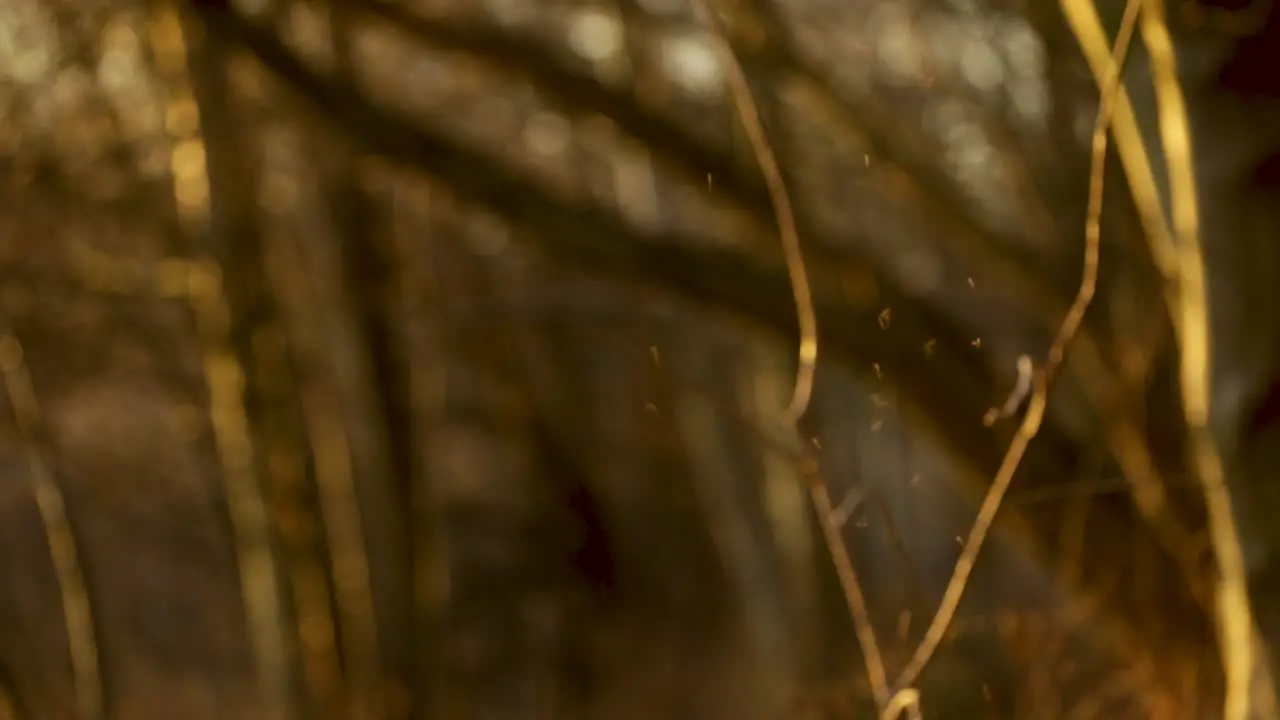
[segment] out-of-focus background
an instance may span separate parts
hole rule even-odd
[[[854,564],[889,682],[904,668],[929,624],[1081,277],[1093,128],[1123,2],[1060,0],[208,0],[6,0],[0,6],[0,645],[0,719],[41,719],[872,718],[878,712],[865,658],[821,526],[835,528]],[[1213,428],[1244,552],[1260,658],[1280,644],[1280,297],[1280,10],[1273,1],[1163,1],[1189,111],[1209,297],[1209,338],[1182,354],[1169,301],[1178,291],[1168,178],[1145,26],[1129,50],[1106,167],[1097,294],[1055,380],[1045,421],[1022,462],[940,647],[916,683],[924,718],[1220,718],[1224,688],[1214,617],[1218,569],[1179,390],[1180,357],[1210,351]],[[782,420],[796,369],[797,317],[768,187],[738,109],[748,89],[793,203],[821,334],[816,387],[797,439]],[[834,509],[816,515],[808,488],[825,482]],[[748,87],[739,86],[717,37],[729,44]]]

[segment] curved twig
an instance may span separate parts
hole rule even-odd
[[[817,323],[812,294],[793,210],[777,159],[769,142],[742,66],[705,0],[690,0],[695,15],[712,40],[725,72],[736,109],[764,177],[774,209],[794,299],[800,334],[797,371],[792,397],[783,417],[783,423],[791,435],[798,439],[797,424],[806,411],[812,396],[818,349]],[[849,607],[877,706],[884,708],[889,701],[887,676],[861,586],[839,528],[834,521],[835,514],[826,482],[819,476],[810,471],[807,484],[828,551],[831,556]]]
[[[692,0],[692,5],[699,20],[710,36],[723,65],[736,109],[761,169],[777,219],[777,224],[793,292],[800,334],[797,371],[792,399],[787,409],[787,422],[793,424],[799,421],[808,407],[812,394],[818,349],[817,324],[810,285],[794,213],[778,162],[763,126],[745,74],[732,49],[704,0]]]
[[[1181,335],[1180,315],[1177,311],[1177,266],[1176,249],[1164,212],[1147,148],[1127,91],[1122,83],[1118,86],[1111,122],[1116,151],[1137,210],[1150,255],[1157,270],[1166,281],[1163,298],[1175,338]],[[1137,423],[1124,419],[1125,411],[1121,408],[1109,409],[1104,405],[1099,409],[1108,420],[1105,424],[1113,452],[1123,468],[1135,505],[1155,531],[1159,541],[1176,558],[1193,586],[1196,578],[1192,533],[1186,526],[1170,517],[1169,504],[1154,461],[1142,438]],[[1093,0],[1060,0],[1060,7],[1099,87],[1103,87],[1111,75],[1120,71]],[[1090,352],[1079,355],[1083,372],[1105,369]],[[1108,403],[1115,404],[1122,397],[1103,391],[1102,395],[1114,397]]]
[[[1116,59],[1101,91],[1101,100],[1093,132],[1083,276],[1075,299],[1049,349],[1046,360],[1036,379],[1035,388],[1022,422],[1010,445],[992,485],[983,501],[938,609],[918,647],[895,683],[897,693],[909,691],[939,646],[957,609],[982,546],[1024,454],[1043,423],[1051,383],[1091,303],[1096,290],[1099,259],[1103,179],[1109,127],[1120,84],[1120,71],[1137,23],[1140,0],[1128,0],[1112,55]]]

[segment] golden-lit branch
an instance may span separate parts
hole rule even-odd
[[[244,401],[246,375],[230,344],[231,312],[222,289],[221,268],[214,262],[175,262],[169,268],[170,290],[183,297],[191,307],[203,349],[202,366],[209,396],[209,417],[220,462],[229,518],[233,529],[243,607],[261,688],[272,708],[287,708],[290,682],[289,663],[282,630],[283,599],[271,541],[270,523],[256,464],[253,441]],[[211,214],[207,150],[188,69],[189,53],[177,7],[166,3],[156,7],[151,22],[150,39],[157,68],[169,87],[166,116],[184,121],[170,124],[171,144],[170,168],[175,205],[184,231],[193,235],[207,232]],[[101,267],[111,268],[110,258],[99,257]]]
[[[1243,720],[1250,717],[1251,683],[1254,671],[1252,614],[1248,598],[1243,556],[1219,451],[1208,425],[1211,390],[1211,334],[1204,265],[1199,238],[1199,215],[1192,145],[1187,108],[1178,78],[1174,49],[1165,18],[1165,0],[1144,0],[1142,36],[1150,57],[1163,148],[1170,177],[1171,208],[1177,243],[1177,316],[1180,320],[1181,397],[1189,433],[1193,464],[1204,491],[1210,534],[1219,573],[1217,589],[1219,634],[1226,677],[1225,720]]]
[[[705,0],[691,0],[695,14],[713,42],[726,74],[734,104],[766,181],[777,222],[794,298],[799,327],[798,367],[792,399],[782,418],[789,433],[798,438],[797,424],[806,411],[812,395],[818,348],[816,314],[793,210],[781,171],[764,129],[744,71]],[[887,676],[863,593],[854,567],[838,527],[834,522],[834,509],[824,480],[815,472],[809,472],[808,485],[820,526],[849,607],[877,706],[883,709],[889,702]]]
[[[354,718],[377,717],[374,707],[384,684],[379,663],[378,623],[372,589],[364,517],[357,493],[351,422],[344,414],[344,398],[321,342],[336,311],[334,298],[326,293],[338,281],[326,273],[313,271],[325,264],[307,255],[308,241],[300,236],[268,241],[266,254],[268,274],[290,316],[287,338],[292,363],[298,370],[297,388],[312,457],[319,508],[329,556],[335,609],[338,620],[336,626],[349,693],[347,711]]]
[[[1121,164],[1143,228],[1143,233],[1155,266],[1165,280],[1164,299],[1176,338],[1181,335],[1181,316],[1177,309],[1177,265],[1176,250],[1165,216],[1150,159],[1128,94],[1122,82],[1117,87],[1110,128]],[[1183,568],[1194,587],[1197,563],[1189,530],[1173,517],[1153,459],[1135,423],[1119,419],[1109,424],[1108,437],[1115,455],[1122,468],[1136,506],[1155,532],[1158,540]],[[1113,73],[1120,74],[1119,61],[1113,54],[1093,0],[1059,0],[1062,10],[1100,89],[1104,87]],[[1078,358],[1086,372],[1100,372],[1105,369],[1092,353],[1084,352]],[[1102,407],[1103,414],[1116,414]]]
[[[691,0],[695,13],[713,41],[726,74],[734,104],[766,182],[770,200],[773,205],[794,297],[799,328],[798,366],[792,399],[787,409],[788,423],[797,423],[807,410],[812,393],[818,350],[817,323],[807,271],[794,213],[778,161],[766,134],[746,76],[732,49],[704,0]]]
[[[26,449],[31,485],[45,534],[59,589],[79,717],[94,720],[103,716],[103,693],[99,651],[95,635],[95,626],[77,541],[67,515],[63,494],[38,443],[42,414],[24,359],[23,347],[12,331],[0,334],[0,369],[19,435]]]
[[[1177,278],[1177,261],[1174,244],[1163,210],[1150,159],[1139,128],[1132,103],[1125,88],[1119,84],[1111,124],[1119,159],[1125,172],[1156,267],[1167,280]],[[1108,78],[1121,72],[1093,0],[1060,0],[1062,10],[1099,88],[1104,87]]]
[[[209,399],[209,418],[223,475],[223,484],[234,537],[244,608],[258,671],[266,692],[283,692],[287,685],[287,657],[282,637],[282,600],[272,551],[266,504],[254,465],[253,442],[243,401],[245,379],[243,369],[231,348],[229,338],[230,312],[221,289],[221,276],[215,263],[173,258],[151,263],[106,255],[81,244],[75,244],[70,257],[77,279],[91,290],[129,296],[149,294],[156,298],[185,300],[191,308],[203,348],[202,368]]]
[[[1125,12],[1112,54],[1114,61],[1101,89],[1101,99],[1093,133],[1088,212],[1086,220],[1083,276],[1075,299],[1050,347],[1044,364],[1037,374],[1034,391],[1022,422],[1010,445],[998,472],[981,506],[936,613],[929,625],[921,642],[894,685],[897,692],[912,692],[911,688],[941,643],[958,606],[982,546],[1024,454],[1041,427],[1046,410],[1051,383],[1094,297],[1098,278],[1102,192],[1108,132],[1120,85],[1120,71],[1137,23],[1141,0],[1128,0]]]
[[[310,432],[325,528],[328,533],[335,595],[341,619],[339,624],[349,680],[353,715],[358,718],[378,715],[377,705],[383,698],[385,682],[381,672],[378,620],[373,593],[365,517],[356,484],[353,450],[354,439],[351,420],[343,415],[343,393],[341,387],[309,387],[303,380],[303,413]],[[330,40],[334,51],[336,72],[347,78],[354,78],[347,14],[339,3],[329,2],[326,8]],[[341,284],[337,278],[324,279],[323,274],[318,274],[319,282],[311,285],[311,296],[302,303],[304,310],[322,313],[332,301],[321,288],[331,291]],[[353,157],[343,156],[338,162],[340,172],[359,173]],[[295,247],[296,258],[306,263],[305,247]],[[321,316],[303,320],[317,326],[324,326]],[[327,315],[337,315],[336,308]]]

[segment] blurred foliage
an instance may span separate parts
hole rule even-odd
[[[1059,3],[1010,0],[715,0],[712,9],[745,72],[796,211],[821,334],[816,392],[798,441],[777,428],[794,373],[797,320],[770,199],[713,43],[685,0],[242,0],[238,2],[7,0],[0,8],[0,407],[0,718],[874,718],[864,663],[820,527],[836,524],[858,572],[891,679],[918,645],[1025,407],[1025,391],[1080,283],[1097,82]],[[1223,684],[1212,613],[1216,572],[1178,394],[1178,350],[1151,228],[1120,161],[1106,161],[1099,289],[944,643],[919,682],[925,718],[1198,718],[1221,713]],[[1213,334],[1213,423],[1240,527],[1260,648],[1280,648],[1280,491],[1271,476],[1280,459],[1280,11],[1272,1],[1168,0],[1195,144]],[[1146,52],[1133,50],[1123,81],[1161,193],[1167,185]],[[837,505],[830,519],[815,515],[804,487],[823,481]],[[1125,3],[1098,0],[1102,25],[1114,33]]]

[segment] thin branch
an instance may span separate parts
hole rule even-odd
[[[798,366],[792,397],[783,417],[783,424],[799,439],[797,424],[806,411],[812,396],[818,349],[817,322],[801,244],[792,207],[779,165],[762,123],[744,71],[705,0],[690,0],[695,16],[711,39],[725,71],[736,109],[765,179],[776,217],[793,294],[799,327]],[[809,477],[809,490],[821,529],[847,601],[877,706],[883,708],[889,701],[887,676],[865,600],[856,572],[835,519],[835,514],[825,481],[820,477]]]
[[[808,407],[812,394],[818,349],[817,321],[801,243],[796,227],[795,216],[776,156],[766,134],[744,70],[704,0],[691,0],[696,16],[711,38],[724,68],[736,109],[765,179],[775,216],[793,292],[800,333],[798,366],[792,399],[786,411],[786,422],[793,425],[801,419]]]
[[[24,359],[23,349],[17,337],[10,331],[0,327],[0,369],[19,434],[26,449],[32,488],[58,583],[79,715],[87,720],[96,720],[103,716],[103,682],[91,602],[88,593],[77,540],[67,515],[63,493],[40,450],[39,439],[42,414]]]
[[[1119,394],[1097,389],[1106,383],[1099,377],[1098,383],[1086,382],[1085,388],[1111,397],[1109,403],[1099,408],[1112,449],[1124,472],[1134,503],[1155,532],[1158,540],[1174,557],[1194,588],[1197,575],[1193,536],[1184,524],[1171,517],[1167,496],[1161,484],[1156,464],[1145,444],[1140,426],[1124,406],[1124,388]],[[1118,87],[1111,125],[1118,156],[1134,201],[1154,265],[1165,281],[1164,300],[1175,338],[1181,337],[1181,317],[1177,309],[1178,262],[1174,243],[1164,212],[1147,149],[1127,92],[1121,82]],[[1094,0],[1060,0],[1060,7],[1100,89],[1113,73],[1119,76],[1118,60],[1113,55]],[[1101,370],[1105,369],[1091,353],[1081,353],[1080,363]]]
[[[1109,127],[1120,84],[1120,71],[1137,23],[1140,0],[1129,0],[1112,55],[1116,59],[1101,91],[1101,99],[1093,134],[1088,213],[1086,220],[1083,276],[1077,295],[1050,348],[1044,365],[1038,375],[1035,390],[1021,425],[983,502],[939,607],[920,644],[894,685],[897,692],[908,692],[940,644],[959,604],[981,548],[1024,454],[1043,423],[1051,383],[1064,358],[1066,350],[1082,323],[1096,291],[1099,261],[1103,177]]]
[[[350,422],[343,414],[343,394],[332,367],[334,354],[323,346],[322,338],[333,331],[334,300],[318,288],[333,288],[334,279],[315,267],[320,264],[306,254],[298,237],[286,237],[268,244],[266,263],[288,317],[286,333],[288,351],[298,375],[298,395],[314,469],[317,502],[328,551],[337,631],[346,679],[346,711],[354,718],[377,716],[372,706],[379,700],[383,682],[378,664],[377,619],[372,591],[363,515],[357,492]]]
[[[1188,113],[1178,77],[1174,49],[1164,15],[1164,0],[1144,0],[1142,35],[1150,58],[1163,150],[1170,177],[1170,192],[1174,231],[1177,238],[1178,315],[1180,322],[1181,395],[1195,469],[1203,486],[1210,534],[1220,576],[1217,588],[1220,640],[1226,680],[1225,720],[1244,720],[1251,717],[1251,687],[1254,671],[1252,614],[1248,597],[1243,556],[1219,451],[1208,425],[1211,392],[1210,323],[1206,291],[1205,268],[1199,239],[1199,215]]]
[[[1156,267],[1166,279],[1171,281],[1177,278],[1176,249],[1162,207],[1152,167],[1128,93],[1121,84],[1117,92],[1112,122],[1112,131],[1116,137],[1117,155],[1122,163]],[[1080,46],[1098,87],[1104,87],[1109,77],[1120,72],[1101,22],[1094,0],[1060,0],[1062,10]]]
[[[245,402],[246,372],[232,345],[232,316],[222,283],[222,269],[215,260],[178,261],[157,267],[156,278],[167,291],[188,301],[201,342],[203,372],[208,394],[208,414],[219,459],[229,520],[232,527],[245,620],[260,686],[271,712],[284,712],[291,704],[290,661],[282,628],[285,608],[267,506],[256,465],[255,450]],[[208,149],[202,125],[208,125],[208,108],[198,101],[192,69],[213,58],[198,56],[202,48],[189,45],[194,35],[182,19],[183,5],[162,2],[153,9],[150,38],[157,69],[168,87],[168,115],[182,118],[193,104],[199,109],[194,123],[171,127],[171,183],[178,216],[189,243],[209,235],[218,222],[211,186]],[[118,265],[115,259],[90,253],[87,257],[108,270]]]
[[[302,383],[303,416],[309,431],[324,524],[330,540],[331,570],[340,618],[339,625],[350,695],[350,711],[355,718],[379,716],[377,708],[385,696],[386,679],[382,675],[380,664],[379,622],[373,591],[366,513],[357,484],[359,448],[355,427],[376,428],[379,424],[370,409],[368,376],[387,373],[344,373],[343,343],[344,319],[340,299],[341,277],[330,276],[337,259],[321,260],[328,244],[299,243],[291,237],[294,267],[309,267],[308,281],[297,283],[306,299],[298,305],[301,324],[331,341],[330,352],[317,353],[313,359],[327,355],[331,384],[323,381],[324,370]],[[339,4],[329,1],[324,9],[338,76],[354,83],[348,16]],[[333,158],[338,174],[349,175],[359,172],[357,164],[342,147]],[[356,179],[340,190],[353,194],[352,203],[364,203],[363,190]],[[358,304],[363,306],[366,323],[372,323],[369,299],[361,297]],[[316,350],[316,344],[296,344],[299,357]],[[379,253],[383,248],[364,245],[364,253]],[[339,220],[339,234],[351,229]],[[385,451],[385,436],[378,443],[380,453]],[[374,352],[384,350],[373,337]],[[351,411],[356,419],[345,417],[344,410]],[[307,247],[316,250],[308,258]],[[373,335],[370,325],[362,329]]]

